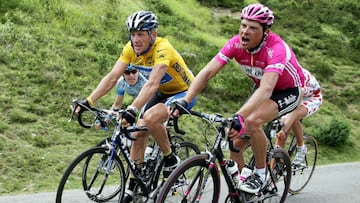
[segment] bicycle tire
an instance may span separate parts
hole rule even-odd
[[[289,191],[292,194],[297,194],[304,189],[309,182],[314,172],[317,160],[318,150],[318,145],[316,140],[314,137],[305,134],[304,137],[304,144],[306,145],[307,149],[307,153],[305,157],[305,161],[300,165],[293,165],[292,168],[292,179]],[[289,152],[291,160],[293,160],[295,156],[296,148],[296,139],[294,139],[293,143],[291,143],[290,149],[294,149],[293,152]]]
[[[220,177],[219,172],[217,167],[209,167],[208,154],[199,154],[185,160],[181,165],[176,168],[165,182],[156,200],[157,203],[163,203],[180,202],[179,197],[182,201],[189,200],[186,198],[191,198],[190,202],[192,202],[199,197],[199,189],[204,178],[207,180],[206,185],[204,185],[205,192],[200,197],[204,197],[198,201],[201,202],[210,202],[217,203],[219,199],[220,187]],[[206,178],[203,176],[207,174]],[[192,188],[187,188],[189,186]]]
[[[271,178],[268,183],[266,190],[270,192],[270,196],[262,201],[260,202],[267,203],[284,203],[286,200],[288,192],[289,194],[289,189],[291,182],[291,163],[290,158],[288,154],[285,150],[278,148],[271,150],[270,155],[268,158],[268,164],[270,164],[271,174]]]
[[[200,151],[196,145],[192,143],[184,141],[181,142],[182,139],[177,140],[177,141],[172,143],[172,147],[175,151],[174,152],[180,159],[182,161],[197,154],[200,154]],[[154,173],[156,173],[152,181],[151,190],[154,191],[157,187],[161,185],[163,179],[162,174],[162,170],[159,170]],[[134,195],[134,202],[141,203],[146,202],[148,199],[147,195],[141,194],[141,190],[138,184],[135,190],[135,191],[139,191],[140,193]],[[162,159],[159,169],[162,169],[164,164]],[[178,141],[180,141],[179,143],[175,143]]]
[[[171,134],[171,139],[172,143],[176,143],[183,142],[185,141],[183,137],[179,136],[180,135],[173,134],[172,136]]]
[[[116,197],[120,192],[120,197],[123,196],[125,188],[125,173],[123,165],[118,156],[115,156],[111,168],[111,173],[107,177],[107,181],[105,185],[101,185],[104,175],[104,167],[100,167],[99,160],[105,167],[108,162],[108,149],[103,147],[96,147],[85,151],[73,160],[64,173],[61,179],[57,190],[56,199],[56,203],[79,202],[104,202]],[[90,173],[95,175],[88,179]],[[89,184],[91,182],[91,189]],[[99,188],[94,189],[95,187]]]

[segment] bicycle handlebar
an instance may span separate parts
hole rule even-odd
[[[91,123],[91,125],[87,125],[83,120],[82,115],[85,111],[88,111],[95,116],[96,120],[100,121],[102,126],[106,126],[107,124],[105,120],[106,119],[110,116],[110,120],[112,120],[116,119],[117,115],[117,114],[122,115],[122,112],[126,111],[124,110],[111,110],[93,107],[88,107],[82,104],[80,100],[73,100],[72,106],[73,110],[69,122],[73,119],[74,115],[76,115],[77,108],[81,107],[80,108],[79,112],[77,114],[77,120],[80,125],[85,128],[89,128],[93,126]],[[131,132],[142,131],[146,131],[149,129],[145,126],[133,126],[123,127],[121,124],[121,119],[117,119],[116,124],[116,128],[114,129],[114,133],[118,135],[121,131],[123,135],[127,138],[133,141],[137,139],[131,135]]]
[[[232,122],[232,118],[225,118],[220,114],[208,114],[203,112],[199,112],[189,109],[187,109],[180,105],[176,102],[176,101],[171,104],[172,113],[177,109],[183,114],[195,115],[196,116],[204,119],[210,121],[217,123],[221,123],[221,125],[225,128],[226,128],[231,125],[229,124]],[[234,152],[239,152],[240,150],[236,147],[233,144],[233,140],[226,136],[227,140],[229,144],[229,149]]]
[[[111,120],[115,120],[118,113],[121,117],[122,113],[126,110],[121,109],[111,110],[93,107],[88,107],[83,104],[81,100],[73,100],[72,103],[72,108],[73,108],[69,122],[73,119],[74,115],[77,115],[77,120],[80,125],[81,126],[85,128],[90,128],[93,126],[93,122],[91,125],[85,123],[82,116],[85,111],[89,111],[92,115],[93,114],[96,119],[96,120],[100,121],[100,125],[103,127],[107,125],[105,119],[109,118]],[[145,126],[138,126],[122,127],[121,125],[121,121],[117,121],[117,123],[121,126],[119,126],[124,133],[125,137],[126,137],[131,140],[136,140],[136,138],[132,137],[130,133],[132,132],[139,131],[146,131],[149,129]],[[185,133],[186,132],[178,128],[178,118],[172,118],[172,123],[174,127],[174,131],[179,134],[184,135]],[[81,108],[80,109],[76,114],[77,108]]]
[[[77,119],[78,122],[82,127],[87,128],[91,128],[93,125],[93,123],[89,125],[90,124],[86,124],[83,120],[83,116],[82,116],[85,111],[88,111],[94,115],[97,120],[99,120],[102,127],[106,126],[107,124],[105,120],[105,119],[109,118],[111,119],[115,119],[118,112],[121,114],[121,112],[124,110],[118,110],[116,111],[112,110],[104,109],[93,107],[88,107],[81,103],[81,100],[73,100],[72,105],[73,110],[71,116],[69,120],[69,122],[72,121],[73,117],[77,114]],[[76,114],[76,112],[79,107],[81,109]]]

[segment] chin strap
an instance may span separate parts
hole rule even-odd
[[[261,48],[266,44],[266,40],[268,35],[268,32],[264,32],[262,40],[258,46],[254,48],[247,50],[250,54],[254,54],[260,51]]]

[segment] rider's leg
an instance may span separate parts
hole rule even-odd
[[[161,103],[158,103],[146,111],[143,118],[144,118],[145,123],[149,130],[149,132],[154,138],[163,153],[164,157],[164,167],[163,172],[164,178],[167,178],[180,162],[179,158],[173,153],[171,147],[170,142],[168,138],[166,127],[164,125],[164,121],[168,120],[169,114],[168,110],[165,104]]]
[[[266,157],[266,153],[267,141],[266,136],[263,130],[263,126],[265,123],[270,121],[276,117],[278,113],[278,107],[276,103],[269,99],[269,100],[258,107],[256,111],[249,115],[246,120],[246,130],[250,135],[251,142],[256,164],[256,168],[260,169],[265,167]]]
[[[304,106],[300,105],[299,107],[289,114],[295,114],[294,117],[296,117],[291,127],[296,137],[297,142],[297,146],[301,146],[304,144],[303,133],[303,127],[301,121],[307,114],[307,110]]]
[[[167,136],[167,132],[165,126],[164,127],[164,122],[168,119],[169,115],[167,108],[163,103],[160,103],[155,105],[149,109],[144,113],[143,119],[145,123],[149,130],[149,133],[152,135],[162,151],[164,155],[171,153],[171,149],[169,140]]]
[[[284,148],[287,136],[292,128],[293,123],[297,120],[299,120],[299,114],[301,110],[299,108],[301,107],[300,103],[299,103],[296,109],[295,109],[291,112],[283,116],[282,117],[281,119],[284,123],[284,125],[280,131],[277,135],[277,138],[275,144],[277,146]],[[302,96],[301,95],[300,100],[302,100]]]
[[[244,139],[234,139],[233,141],[233,145],[241,151],[237,152],[230,151],[230,159],[234,160],[238,165],[239,171],[241,171],[241,170],[245,164],[246,164],[244,160],[243,153],[249,141],[250,140]]]
[[[269,100],[265,102],[254,111],[250,115],[245,118],[246,134],[250,134],[251,144],[252,150],[255,157],[255,166],[254,175],[249,177],[246,182],[242,185],[240,187],[241,190],[251,193],[255,193],[259,191],[265,184],[266,178],[266,153],[267,143],[266,136],[263,130],[263,125],[268,122],[274,119],[278,114],[278,108],[277,104],[273,101],[269,99]]]
[[[143,162],[144,158],[144,155],[146,147],[148,140],[149,137],[147,132],[143,132],[139,131],[138,132],[134,132],[132,135],[137,139],[134,141],[133,141],[130,152],[130,156],[132,160],[134,160],[136,164],[140,166]],[[145,123],[143,119],[139,119],[137,123],[138,126],[145,126]]]
[[[137,167],[141,169],[144,158],[144,154],[147,142],[148,142],[148,135],[146,132],[142,132],[138,131],[139,132],[135,132],[132,134],[136,139],[132,144],[130,151],[130,156],[131,160],[134,160]],[[131,173],[130,172],[129,183],[129,184],[124,196],[123,202],[126,203],[131,202],[133,199],[133,192],[135,187],[136,181],[135,176]],[[144,126],[144,122],[141,118],[137,123],[137,125],[142,126]]]

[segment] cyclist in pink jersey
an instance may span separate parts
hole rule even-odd
[[[239,153],[231,152],[231,158],[237,162],[241,169],[244,164],[242,153],[244,139],[239,139],[242,135],[246,134],[250,135],[252,149],[255,157],[256,165],[254,172],[240,187],[241,190],[251,193],[256,193],[265,185],[266,179],[265,171],[266,151],[266,138],[262,128],[263,124],[292,111],[298,106],[300,99],[301,91],[301,87],[304,81],[304,76],[301,67],[297,61],[295,55],[288,45],[277,35],[271,32],[270,29],[274,20],[274,15],[270,9],[261,4],[250,4],[242,10],[239,33],[227,42],[220,51],[197,75],[191,85],[186,95],[183,99],[177,102],[184,107],[198,94],[204,89],[208,81],[218,73],[231,59],[235,59],[239,63],[241,68],[255,83],[255,89],[253,93],[244,105],[234,114],[231,128],[229,131],[229,137],[233,139],[234,145],[240,149]],[[177,116],[179,111],[175,111],[173,115]]]
[[[277,135],[276,145],[282,148],[284,147],[287,136],[289,130],[293,130],[296,137],[297,143],[297,151],[294,159],[293,164],[297,165],[301,164],[304,160],[307,152],[307,148],[304,143],[303,134],[303,127],[301,122],[303,118],[307,117],[312,115],[319,110],[322,104],[323,99],[319,83],[313,75],[307,70],[303,69],[304,74],[305,78],[304,86],[302,89],[302,99],[301,104],[295,110],[288,114],[282,117],[284,124],[283,128]]]

